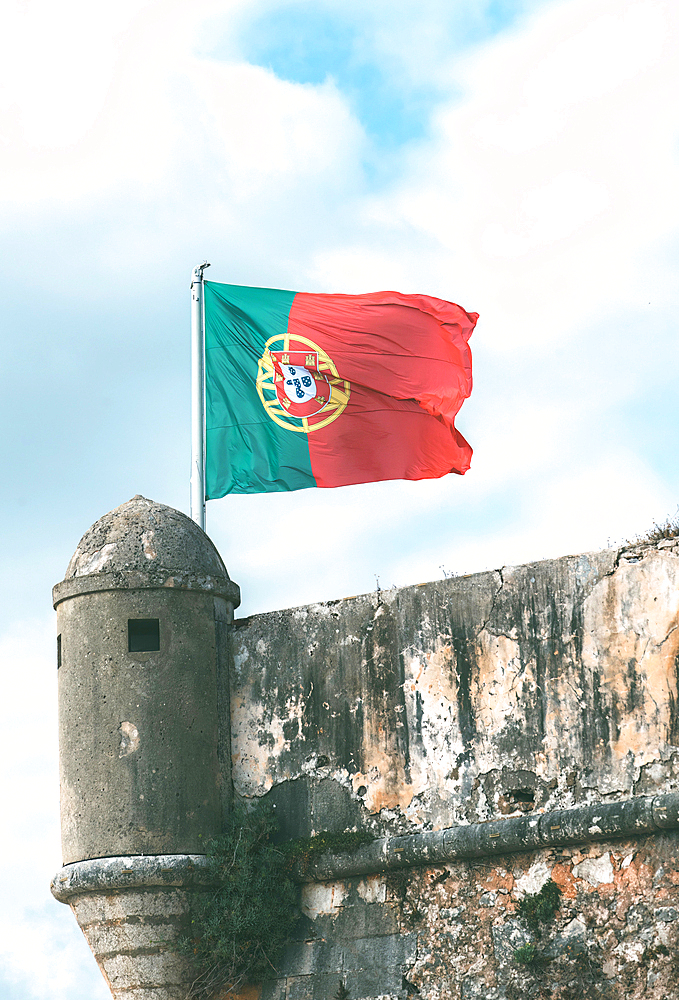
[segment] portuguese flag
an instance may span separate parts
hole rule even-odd
[[[479,316],[449,302],[427,296],[384,292],[357,295],[315,294],[205,282],[206,434],[206,499],[215,499],[231,493],[287,491],[311,487],[334,487],[379,480],[437,478],[451,472],[462,474],[469,468],[472,450],[454,425],[454,418],[471,389],[471,354],[467,343]]]

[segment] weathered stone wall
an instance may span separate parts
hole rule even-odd
[[[621,553],[609,550],[269,614],[234,623],[231,710],[234,790],[237,796],[273,798],[291,835],[358,825],[379,833],[431,829],[677,787],[679,728],[676,655],[679,648],[679,558],[675,547],[646,547]]]
[[[679,837],[674,833],[662,836],[503,856],[306,886],[302,897],[305,919],[278,978],[262,985],[261,1000],[332,1000],[341,981],[351,998],[421,997],[425,1000],[519,1000],[523,998],[573,1000],[587,998],[676,1000],[679,995]],[[557,914],[532,931],[517,914],[517,904],[526,894],[538,891],[551,876],[563,891]],[[515,959],[516,950],[528,944],[535,945],[535,960],[526,966]]]
[[[304,918],[276,976],[241,993],[242,1000],[408,1000],[516,1000],[529,997],[679,1000],[679,974],[675,956],[679,928],[679,539],[577,556],[268,614],[229,624],[239,594],[209,540],[183,515],[138,496],[96,523],[81,540],[64,582],[55,588],[62,653],[60,680],[64,866],[53,881],[53,894],[73,908],[115,997],[127,1000],[185,1000],[194,972],[177,954],[177,936],[190,927],[192,899],[208,888],[204,844],[222,826],[232,801],[273,803],[285,838],[362,828],[377,838],[351,855],[311,860],[302,892]],[[521,901],[551,881],[561,888],[557,909],[531,928],[521,914]],[[160,649],[130,653],[129,620],[157,620]]]
[[[265,798],[275,804],[286,836],[364,827],[379,837],[408,834],[675,791],[679,786],[679,717],[677,675],[679,640],[679,548],[672,541],[618,552],[610,550],[269,614],[234,623],[231,711],[234,792],[241,799]],[[351,999],[383,997],[441,1000],[598,997],[679,1000],[679,974],[675,956],[679,926],[679,835],[673,831],[602,843],[583,843],[309,884],[303,890],[305,920],[277,978],[262,985],[261,1000],[331,1000],[342,982]],[[558,912],[534,933],[516,913],[519,900],[552,878],[562,890]],[[515,959],[516,950],[534,943],[534,961],[526,966]]]

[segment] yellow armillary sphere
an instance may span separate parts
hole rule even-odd
[[[267,340],[263,354],[258,363],[257,390],[265,410],[271,419],[284,428],[297,432],[308,433],[321,429],[339,417],[346,407],[350,396],[350,383],[340,377],[334,364],[328,355],[308,338],[286,333],[272,336]]]

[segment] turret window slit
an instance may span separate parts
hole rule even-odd
[[[128,652],[158,651],[160,648],[159,619],[128,619]]]

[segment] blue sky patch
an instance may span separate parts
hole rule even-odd
[[[393,9],[393,18],[385,29],[407,50],[409,38],[428,30],[428,46],[423,51],[422,63],[429,50],[431,72],[420,72],[415,80],[403,60],[389,51],[382,36],[385,27],[379,18],[381,4],[369,9],[367,13],[352,5],[344,7],[298,1],[280,5],[243,24],[236,42],[241,58],[269,69],[281,78],[295,83],[320,84],[330,77],[346,97],[357,117],[378,148],[387,152],[426,134],[431,111],[443,97],[450,97],[450,79],[444,70],[451,57],[509,28],[529,11],[555,0],[458,0],[434,13],[410,3]],[[219,45],[210,54],[220,57]]]

